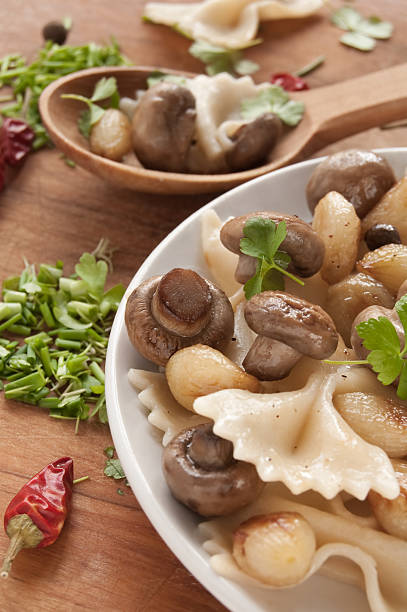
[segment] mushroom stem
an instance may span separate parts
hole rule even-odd
[[[212,427],[209,423],[208,426],[195,430],[188,448],[187,453],[190,458],[195,464],[204,469],[211,470],[215,470],[222,469],[229,466],[234,461],[233,456],[233,444],[229,441],[216,436],[212,431]]]
[[[244,360],[242,365],[246,371],[261,380],[279,380],[286,377],[302,356],[300,352],[292,348],[284,343],[269,337],[259,335],[255,340]]]

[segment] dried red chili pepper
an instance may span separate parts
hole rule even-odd
[[[20,550],[24,548],[43,548],[53,543],[58,538],[71,505],[73,480],[73,460],[68,457],[64,457],[46,466],[24,485],[7,507],[4,518],[4,528],[11,541],[1,571],[1,577],[7,577],[11,567],[12,562]]]
[[[16,166],[22,162],[32,149],[32,145],[35,138],[35,134],[25,121],[13,118],[5,118],[0,128],[0,192],[5,184],[5,177],[7,166]]]
[[[270,82],[281,87],[287,91],[298,91],[310,89],[309,88],[308,84],[300,77],[293,75],[289,73],[277,73],[270,76]]]

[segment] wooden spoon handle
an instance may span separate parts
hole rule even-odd
[[[312,135],[306,148],[308,155],[326,145],[345,137],[388,122],[407,118],[407,64],[401,64],[393,67],[333,85],[305,92],[306,96],[304,100],[311,122],[311,129]]]

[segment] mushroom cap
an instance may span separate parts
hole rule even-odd
[[[161,281],[166,275],[151,278],[145,281],[131,293],[127,301],[125,315],[125,322],[130,340],[137,350],[147,359],[159,365],[165,365],[173,353],[182,348],[198,343],[207,345],[221,350],[232,337],[234,329],[234,315],[232,307],[225,293],[209,281],[202,279],[208,286],[211,296],[206,326],[198,333],[192,336],[182,336],[170,331],[155,319],[152,310],[152,303],[153,297]],[[178,285],[176,300],[179,305],[179,312],[184,312],[185,308],[181,304],[181,289]],[[174,269],[181,273],[186,271],[181,269]],[[193,309],[191,303],[189,310]]]
[[[134,151],[139,160],[145,167],[160,170],[176,172],[183,172],[187,170],[187,154],[194,138],[196,113],[195,108],[195,98],[189,89],[168,81],[163,81],[152,87],[143,94],[134,113],[132,125],[132,135]]]
[[[234,460],[230,452],[233,448],[231,442],[222,439],[212,433],[212,423],[206,423],[182,431],[166,446],[163,452],[162,464],[163,472],[170,490],[176,499],[201,516],[222,516],[230,514],[250,503],[257,497],[264,485],[257,474],[255,467],[248,463]],[[190,453],[194,447],[194,438],[197,433],[199,447],[196,455],[205,454],[205,443],[208,447],[207,456],[204,467],[195,462]]]
[[[311,276],[319,270],[323,262],[325,250],[324,243],[318,235],[308,223],[297,217],[278,213],[273,211],[260,211],[231,219],[222,226],[220,234],[220,239],[224,246],[233,252],[240,255],[240,241],[244,237],[243,230],[245,224],[250,218],[258,217],[270,219],[277,224],[284,220],[287,227],[287,233],[286,237],[279,248],[290,255],[291,259],[290,265],[294,272],[300,276],[305,277]],[[246,282],[250,277],[249,275],[246,279],[238,282]]]
[[[231,171],[237,171],[251,168],[260,165],[271,151],[275,145],[282,131],[282,123],[278,116],[272,113],[265,113],[246,124],[241,125],[232,136],[233,145],[227,153],[226,158],[227,163]]]
[[[353,204],[359,217],[364,217],[369,211],[393,185],[396,181],[393,171],[385,158],[378,154],[371,151],[351,149],[333,154],[320,163],[312,174],[307,185],[306,192],[309,207],[312,212],[321,198],[331,191],[337,191]]]
[[[270,337],[286,344],[301,353],[316,359],[323,359],[329,357],[336,349],[338,342],[338,336],[334,323],[331,318],[321,307],[306,300],[283,292],[275,291],[265,291],[252,297],[246,304],[244,314],[249,327],[259,335]]]

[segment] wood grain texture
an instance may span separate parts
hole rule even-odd
[[[0,609],[6,612],[71,612],[92,610],[115,612],[171,612],[188,611],[219,612],[224,609],[180,564],[155,532],[129,488],[105,478],[103,449],[111,443],[108,427],[97,424],[83,424],[75,437],[72,424],[53,420],[40,410],[13,402],[7,402],[0,396],[0,511],[2,515],[10,499],[30,476],[57,457],[68,454],[74,458],[76,476],[89,475],[91,480],[76,486],[71,515],[59,540],[46,550],[20,552],[9,580],[0,582]],[[70,271],[81,252],[93,249],[102,235],[120,248],[115,255],[115,269],[110,281],[127,284],[150,251],[181,221],[214,196],[154,196],[113,188],[80,168],[72,169],[64,164],[56,150],[46,150],[30,156],[23,168],[0,197],[0,279],[21,271],[23,255],[31,262],[53,262],[60,257]],[[202,64],[187,53],[189,41],[167,28],[143,24],[140,19],[144,3],[140,0],[113,2],[106,0],[73,0],[68,4],[59,0],[3,0],[0,4],[0,56],[16,50],[31,58],[41,44],[41,27],[49,20],[71,15],[74,25],[68,43],[79,44],[93,40],[101,44],[114,34],[120,42],[122,49],[134,62],[196,72],[202,71]],[[332,84],[404,62],[407,56],[407,12],[405,0],[359,0],[356,7],[367,16],[376,13],[396,24],[392,40],[378,42],[374,52],[362,53],[338,44],[340,31],[329,22],[327,9],[305,20],[262,24],[260,34],[265,42],[246,52],[246,56],[262,66],[255,79],[259,82],[268,78],[270,72],[293,71],[323,52],[326,63],[308,77],[311,88]],[[407,145],[407,128],[383,131],[377,128],[329,146],[325,151],[338,150],[346,146],[371,147]],[[0,539],[0,556],[6,551],[8,540],[4,534]],[[117,493],[118,486],[125,491],[123,497]]]

